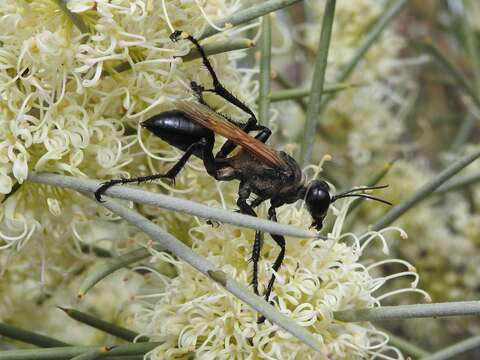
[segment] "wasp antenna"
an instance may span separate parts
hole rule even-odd
[[[386,185],[370,186],[360,187],[352,189],[336,194],[335,196],[341,196],[361,191],[371,190],[387,188],[389,186],[387,183]]]
[[[340,194],[332,197],[332,203],[341,198],[350,197],[361,197],[366,198],[380,202],[390,206],[394,204],[380,198],[369,195],[363,194]]]

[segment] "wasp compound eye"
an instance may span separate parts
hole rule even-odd
[[[329,188],[328,184],[324,181],[318,180],[314,180],[309,185],[306,193],[305,200],[308,209],[313,219],[314,219],[315,227],[321,227],[321,224],[331,202],[331,197],[329,192]]]

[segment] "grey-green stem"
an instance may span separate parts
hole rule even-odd
[[[157,194],[125,186],[114,186],[106,191],[105,195],[157,207],[201,217],[207,219],[253,229],[264,232],[300,238],[315,238],[320,236],[315,232],[288,225],[281,224],[274,222],[218,208],[214,208],[201,204],[186,200],[160,194]],[[92,193],[96,191],[101,183],[99,181],[52,174],[38,174],[30,171],[27,180],[32,182],[72,189],[82,192],[88,192]]]
[[[422,360],[441,360],[456,359],[459,355],[476,348],[480,347],[480,335],[478,335],[473,337],[469,338],[451,346],[445,348],[428,356],[422,358]]]
[[[305,126],[301,143],[301,149],[300,162],[303,167],[309,164],[311,160],[316,133],[317,124],[321,107],[322,95],[324,86],[326,69],[332,31],[335,13],[336,0],[326,0],[325,8],[316,60],[307,110],[305,122]]]
[[[373,322],[378,321],[394,320],[414,318],[437,317],[465,316],[470,315],[480,316],[480,301],[466,301],[462,302],[452,302],[425,304],[404,305],[396,306],[385,306],[368,309],[349,310],[334,312],[334,318],[339,321],[352,322],[369,321]]]
[[[458,160],[449,166],[421,187],[406,200],[399,205],[394,207],[381,218],[372,228],[373,231],[377,231],[387,226],[404,214],[404,213],[412,208],[430,195],[444,183],[465,167],[480,157],[480,150],[479,150]]]
[[[213,23],[219,28],[230,28],[245,23],[263,16],[267,14],[294,4],[303,0],[271,0],[267,1],[261,1],[256,5],[246,9],[238,11],[230,16],[226,18],[219,20]],[[204,30],[199,38],[201,40],[217,34],[220,31],[210,26]]]
[[[162,247],[187,263],[203,274],[220,285],[226,290],[266,318],[286,331],[316,351],[320,354],[320,345],[317,341],[307,330],[296,323],[279,312],[271,305],[239,283],[230,277],[219,268],[204,258],[200,256],[182,242],[158,226],[148,220],[136,212],[125,207],[112,200],[107,200],[101,204],[114,213],[137,227]],[[216,274],[213,280],[211,274]],[[222,278],[222,281],[218,281],[217,278]]]

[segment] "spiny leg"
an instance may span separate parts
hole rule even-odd
[[[191,83],[191,88],[197,95],[200,103],[206,104],[203,98],[203,92],[212,92],[223,98],[227,101],[236,106],[251,116],[250,117],[247,122],[247,123],[240,127],[238,123],[227,118],[229,120],[247,133],[259,130],[268,134],[263,142],[267,140],[271,133],[270,129],[262,125],[258,125],[256,117],[252,110],[225,88],[220,82],[208,58],[205,53],[203,48],[194,37],[180,30],[176,30],[170,35],[171,41],[176,41],[182,37],[190,41],[197,49],[201,55],[204,64],[211,75],[214,87],[213,89],[207,89],[193,81]],[[234,150],[237,145],[231,141],[227,140],[216,156],[217,159],[224,158]]]
[[[255,234],[255,239],[252,251],[251,261],[253,265],[252,282],[253,290],[256,295],[260,295],[258,288],[258,264],[263,243],[263,235],[260,231],[256,231]]]
[[[251,260],[253,264],[252,286],[255,294],[259,296],[258,285],[258,263],[260,255],[262,245],[263,241],[262,236],[263,234],[259,231],[255,231],[255,240],[252,252]],[[251,205],[247,204],[247,199],[249,198],[251,191],[249,187],[243,181],[239,187],[239,197],[237,201],[237,205],[239,208],[241,213],[256,217],[257,216]]]
[[[260,131],[255,135],[255,139],[265,143],[271,135],[271,131],[268,127],[261,125],[253,123],[249,123],[245,124],[235,120],[223,114],[218,113],[227,120],[247,133],[251,131]],[[220,150],[216,153],[215,159],[222,159],[227,157],[238,145],[231,141],[232,140],[227,140],[222,146]],[[191,83],[191,88],[196,94],[199,102],[204,105],[208,107],[212,110],[216,112],[216,110],[212,108],[205,102],[203,97],[204,87],[193,81]]]
[[[198,142],[190,145],[182,156],[174,166],[164,174],[156,174],[145,176],[133,178],[125,179],[115,179],[102,183],[99,187],[95,192],[95,197],[97,201],[102,202],[101,198],[104,193],[108,189],[112,186],[119,184],[136,183],[140,183],[154,180],[162,178],[168,178],[174,181],[175,178],[180,171],[185,165],[190,156],[197,150],[202,148],[208,152],[208,148],[210,148],[210,155],[212,145],[209,146],[207,139],[203,139]],[[213,160],[213,153],[211,157]]]
[[[256,208],[258,206],[267,199],[260,197],[258,197],[256,198],[255,199],[251,201],[250,205],[252,208]]]
[[[280,251],[272,267],[274,272],[268,284],[267,289],[265,295],[265,301],[269,302],[269,300],[273,287],[276,277],[275,273],[278,273],[280,267],[283,262],[285,254],[285,240],[284,236],[272,234],[270,234],[273,239],[280,247]],[[275,207],[271,206],[268,211],[269,216],[269,220],[277,222],[277,217]],[[261,323],[265,321],[265,319],[262,315],[256,322]]]
[[[213,92],[220,96],[229,102],[238,107],[250,115],[254,120],[256,124],[257,121],[255,115],[251,109],[238,99],[223,86],[220,82],[212,66],[205,53],[203,48],[196,39],[192,36],[180,30],[176,30],[170,36],[171,41],[177,41],[180,37],[188,40],[196,47],[200,54],[202,58],[203,62],[205,66],[209,72],[212,78],[214,89],[202,90],[204,91]]]

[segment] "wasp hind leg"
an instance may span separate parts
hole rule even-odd
[[[126,179],[115,179],[102,183],[95,192],[95,197],[97,201],[102,202],[101,197],[109,188],[115,185],[121,185],[129,183],[138,183],[138,184],[163,178],[171,179],[174,183],[175,178],[184,166],[190,157],[192,155],[197,151],[202,151],[202,156],[207,172],[216,178],[216,163],[212,153],[213,145],[213,140],[202,138],[201,140],[190,145],[182,156],[172,168],[165,173],[138,177]]]

